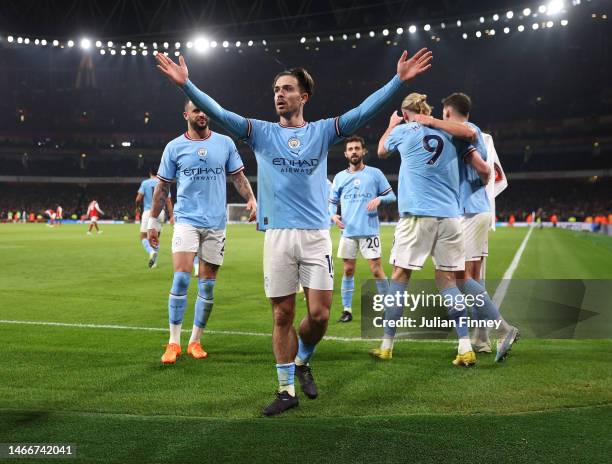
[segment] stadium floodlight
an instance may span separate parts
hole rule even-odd
[[[112,41],[108,41],[107,44],[107,46],[108,48],[112,48],[114,44],[113,43]]]
[[[169,43],[168,42],[164,42],[163,44],[163,48],[166,49],[170,48],[169,47]]]
[[[121,55],[124,56],[126,55],[126,50],[124,49],[121,50]]]
[[[56,38],[54,41],[53,39],[52,45],[55,47],[59,46],[59,42]]]
[[[442,29],[445,29],[446,27],[446,25],[443,21],[440,26],[441,26]]]
[[[334,36],[332,35],[329,36],[329,41],[332,42],[334,41]]]
[[[490,36],[494,36],[496,33],[495,29],[491,29],[490,28],[489,33]]]
[[[385,37],[389,35],[389,30],[387,29],[383,29],[382,33]]]
[[[416,33],[417,29],[415,25],[411,25],[408,30],[409,30],[409,33],[412,34]]]
[[[130,48],[132,45],[132,44],[129,40],[126,44],[126,47]]]
[[[101,55],[105,55],[105,53],[106,53],[104,49],[100,49],[100,51],[99,51]]]
[[[464,40],[468,38],[468,34],[464,32],[462,35],[462,36]]]
[[[146,46],[144,42],[140,42],[139,47],[142,48],[146,48]]]
[[[30,39],[28,38],[24,38],[24,44],[28,45],[30,43]]]
[[[237,48],[241,47],[241,41],[237,41],[236,40],[235,45]]]
[[[375,37],[375,33],[374,31],[370,31],[369,33],[369,37],[373,38]]]
[[[534,30],[538,30],[539,29],[539,25],[538,23],[534,23],[532,26],[533,31]]]
[[[14,37],[11,35],[10,34],[7,38],[7,39],[9,43],[13,43],[14,41]]]
[[[148,51],[145,49],[146,50],[142,50],[141,54],[144,56],[147,56],[148,55]]]
[[[219,45],[218,44],[217,42],[213,40],[210,44],[211,48],[215,48]]]
[[[80,47],[85,50],[87,50],[91,48],[91,40],[87,38],[82,38],[80,42]]]
[[[554,26],[554,22],[552,21],[547,21],[546,26],[548,28],[552,28]]]
[[[347,34],[343,34],[342,37],[343,40],[347,40],[348,38]]]
[[[17,39],[17,43],[21,44],[22,42],[23,44],[23,39],[22,37],[18,37]]]
[[[517,29],[519,32],[523,32],[525,28],[524,27],[523,25],[519,25]]]
[[[456,23],[457,27],[461,27],[462,26],[462,22],[461,20],[457,20]]]
[[[102,42],[99,40],[98,39],[95,43],[95,45],[97,48],[101,48],[102,46]]]
[[[566,26],[568,25],[568,21],[567,19],[563,19],[562,21],[561,19],[561,23],[560,21],[561,26]]]
[[[226,39],[222,44],[223,48],[227,48],[229,47],[229,43]]]
[[[424,27],[424,31],[429,31],[431,30],[431,26],[430,24],[426,24]]]
[[[190,49],[193,47],[193,42],[189,41],[186,43],[186,47]]]
[[[127,141],[125,141],[121,143],[121,146],[124,147],[131,147],[131,142]]]
[[[40,41],[37,37],[34,41],[35,46],[36,45],[39,45],[40,43]]]
[[[506,18],[508,19],[512,19],[514,15],[513,10],[512,12],[511,10],[506,12]]]
[[[485,21],[485,19],[482,15],[479,19],[480,23],[484,23]]]
[[[498,14],[494,14],[492,18],[494,21],[498,21],[499,20],[499,16]]]
[[[542,14],[546,13],[547,9],[546,5],[540,5],[538,8],[538,12]]]
[[[194,39],[194,44],[195,50],[199,53],[205,53],[209,50],[210,46],[210,43],[208,39],[204,37],[198,37]]]
[[[505,27],[503,31],[504,31],[505,34],[508,34],[510,32],[510,28],[509,27]]]
[[[576,6],[581,4],[581,0],[573,0],[572,3],[573,6]]]
[[[175,45],[175,49],[180,49],[181,47],[181,43],[177,41],[176,43],[175,41],[174,47]]]
[[[42,46],[46,46],[48,42],[47,41],[46,39],[42,39],[41,42],[41,44]]]
[[[400,35],[403,34],[404,30],[402,27],[398,27],[396,30],[396,34]]]
[[[152,45],[153,49],[156,50],[157,50],[158,46],[157,42],[153,42]]]
[[[267,46],[267,42],[264,38],[264,40],[262,40],[262,45]]]
[[[254,43],[253,40],[249,40],[247,44],[249,47],[252,47]]]
[[[131,49],[131,55],[134,56],[137,54],[137,51],[133,49],[132,51]]]
[[[300,39],[300,43],[302,44],[306,42],[306,37],[301,37]]]
[[[547,13],[548,15],[552,15],[560,13],[564,8],[564,4],[563,0],[552,0],[548,3],[547,8]]]
[[[481,31],[476,31],[475,35],[477,38],[481,38],[482,34]]]
[[[116,54],[116,50],[112,49],[110,50],[110,54],[114,56]]]
[[[315,38],[316,42],[320,42],[321,40],[320,36],[316,36]],[[358,32],[356,35],[359,34]],[[359,38],[358,36],[357,38]]]
[[[357,39],[360,39],[361,37],[361,35],[358,31],[355,35],[356,40]]]
[[[174,55],[177,57],[181,56],[180,55],[180,53],[178,50],[174,52]]]
[[[531,9],[529,8],[524,8],[522,14],[523,12],[523,16],[527,17],[531,15]]]

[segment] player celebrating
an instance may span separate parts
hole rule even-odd
[[[490,201],[487,195],[486,188],[487,184],[481,183],[478,171],[470,163],[463,163],[460,169],[461,219],[466,257],[465,271],[457,277],[464,280],[464,292],[468,294],[483,295],[485,303],[482,308],[485,312],[499,312],[491,300],[484,286],[482,278],[482,265],[485,258],[488,254],[488,233],[492,222]],[[463,93],[453,93],[442,101],[443,107],[443,120],[469,125],[477,134],[476,140],[473,144],[486,161],[487,151],[482,132],[475,124],[468,122],[471,109],[471,99]],[[503,361],[519,336],[519,330],[510,325],[500,316],[500,325],[497,333],[498,341],[495,362]],[[472,342],[473,347],[476,352],[491,352],[490,344],[486,330],[477,330]],[[432,119],[426,123],[435,127],[437,120]],[[482,311],[477,310],[476,315],[480,318]],[[494,175],[489,182],[495,182]]]
[[[455,271],[464,269],[465,255],[460,223],[459,180],[459,169],[458,156],[479,156],[474,148],[466,143],[456,147],[452,137],[445,131],[427,127],[415,122],[415,114],[431,115],[431,107],[427,104],[425,95],[413,93],[405,98],[402,104],[403,119],[393,112],[388,128],[379,141],[378,152],[380,157],[385,158],[394,151],[399,151],[401,158],[398,189],[400,220],[396,228],[394,243],[390,261],[394,265],[389,291],[392,295],[405,292],[412,270],[421,270],[430,253],[436,266],[435,279],[450,316],[454,320],[459,341],[458,354],[453,362],[454,365],[473,365],[476,359],[470,343],[468,328],[465,323],[466,309],[458,304],[463,298],[456,284]],[[380,347],[371,351],[373,355],[381,359],[391,359],[396,326],[384,325],[385,334]],[[475,131],[466,125],[443,121],[442,127],[454,136],[474,141]],[[396,305],[385,310],[385,321],[398,320],[402,313],[402,305]],[[404,119],[408,123],[399,125]]]
[[[367,153],[364,138],[354,135],[345,140],[345,156],[349,163],[349,167],[335,176],[330,197],[330,215],[333,222],[343,231],[338,248],[338,257],[343,259],[343,274],[341,290],[343,309],[339,322],[350,322],[352,318],[352,301],[354,289],[354,276],[358,250],[369,263],[370,269],[377,283],[379,293],[387,293],[387,281],[381,262],[381,245],[379,233],[379,222],[377,209],[380,204],[393,202],[397,199],[388,181],[379,169],[365,165],[363,160]],[[337,214],[338,202],[341,206],[342,217]]]
[[[55,211],[51,209],[48,209],[44,211],[44,214],[48,216],[49,218],[49,220],[47,224],[48,227],[54,227],[55,225],[57,215],[56,211]]]
[[[88,229],[87,234],[90,235],[94,225],[98,234],[101,234],[103,231],[99,229],[98,222],[99,216],[105,214],[100,208],[98,203],[95,199],[90,202],[88,206],[86,214],[90,219],[90,224]]]
[[[157,259],[159,248],[153,248],[149,242],[147,235],[148,220],[150,215],[151,204],[155,187],[159,181],[156,176],[154,169],[149,169],[149,178],[142,181],[138,190],[135,201],[136,209],[136,216],[140,211],[140,203],[142,202],[143,206],[142,210],[140,230],[140,239],[143,247],[149,256],[148,268],[153,268],[157,266]],[[165,206],[168,212],[170,224],[174,224],[173,213],[173,208],[169,192]],[[156,224],[159,224],[158,237],[161,233],[162,224],[165,220],[165,210],[162,209]]]
[[[156,54],[159,69],[225,129],[246,141],[254,151],[258,164],[258,197],[260,209],[257,219],[259,230],[265,230],[264,257],[264,283],[266,294],[271,300],[274,315],[273,342],[279,385],[276,399],[262,412],[266,415],[275,415],[298,405],[294,387],[294,372],[298,375],[304,394],[315,399],[318,393],[309,365],[314,349],[326,331],[333,290],[333,270],[326,179],[328,147],[363,125],[385,105],[405,83],[430,68],[431,53],[423,48],[409,60],[405,51],[397,63],[397,74],[390,82],[370,96],[358,107],[338,117],[307,123],[303,114],[304,106],[312,96],[314,81],[306,70],[297,68],[279,73],[273,80],[274,102],[279,121],[275,123],[249,119],[226,110],[188,80],[188,69],[181,55],[178,65],[162,54]],[[304,286],[308,313],[301,322],[298,337],[293,326],[295,314],[295,295],[300,283]]]
[[[56,224],[57,226],[61,226],[62,225],[63,217],[63,209],[61,205],[57,205],[56,212]]]
[[[183,115],[187,123],[187,131],[166,145],[157,175],[160,181],[155,187],[147,228],[150,244],[155,248],[159,247],[160,214],[169,197],[170,181],[177,180],[177,200],[174,211],[175,221],[172,247],[174,274],[168,302],[170,337],[161,361],[165,364],[173,364],[181,353],[180,334],[187,301],[187,294],[195,254],[200,258],[198,288],[192,332],[186,353],[199,360],[208,356],[201,346],[201,337],[213,307],[213,292],[218,271],[223,262],[225,248],[226,226],[226,177],[229,173],[236,189],[247,202],[247,209],[251,214],[251,220],[255,219],[257,204],[249,182],[243,172],[244,167],[232,138],[210,131],[208,116],[191,101],[186,101]]]

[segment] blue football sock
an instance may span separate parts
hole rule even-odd
[[[196,300],[195,307],[194,326],[201,328],[205,328],[208,320],[212,311],[214,301],[213,292],[216,280],[212,279],[199,279],[198,286],[198,294]]]
[[[479,319],[498,320],[501,316],[499,310],[492,301],[484,287],[477,281],[473,279],[467,279],[464,284],[464,291],[466,294],[474,296],[475,300],[474,307],[479,315]]]
[[[302,341],[301,337],[298,337],[298,352],[296,358],[296,362],[300,365],[307,364],[311,358],[317,345],[311,344],[307,344]]]
[[[384,314],[384,321],[386,322],[392,320],[399,321],[403,313],[403,305],[399,304],[393,304],[385,309]],[[388,287],[388,294],[393,295],[394,299],[398,293],[402,295],[406,290],[407,286],[407,282],[401,282],[393,280],[392,279]],[[385,324],[383,329],[385,338],[394,338],[396,333],[396,326],[390,327],[386,324]]]
[[[388,293],[389,289],[389,281],[386,279],[377,279],[376,282],[377,293],[383,295]]]
[[[343,276],[342,281],[341,291],[342,303],[344,308],[351,308],[352,304],[353,295],[354,289],[354,277],[349,277]]]
[[[465,338],[469,337],[469,329],[467,323],[467,310],[465,307],[465,301],[463,296],[457,287],[450,287],[440,291],[444,299],[444,301],[449,317],[455,321],[456,325],[456,330],[458,338]]]
[[[175,272],[174,274],[172,287],[170,291],[168,306],[170,324],[177,325],[183,324],[182,323],[187,301],[187,292],[190,280],[190,273],[186,272]]]
[[[153,249],[150,244],[149,240],[145,238],[141,240],[143,247],[147,253],[149,253],[153,251]]]
[[[293,386],[294,384],[295,363],[287,363],[285,364],[276,364],[278,380],[279,384],[279,391],[282,391],[286,389],[286,387]]]

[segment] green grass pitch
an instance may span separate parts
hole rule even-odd
[[[84,225],[67,225],[54,229],[39,225],[0,225],[0,331],[4,347],[0,363],[0,443],[29,442],[61,442],[77,444],[77,462],[208,462],[516,462],[608,462],[612,451],[612,340],[552,340],[522,339],[506,362],[495,366],[491,355],[480,355],[476,369],[453,368],[454,344],[437,342],[399,342],[390,363],[374,362],[367,354],[376,341],[326,340],[319,345],[312,366],[321,394],[314,402],[300,394],[300,407],[277,418],[260,418],[260,411],[271,399],[277,382],[269,335],[273,318],[263,291],[262,264],[263,235],[248,225],[229,226],[225,261],[215,289],[215,307],[203,343],[211,357],[199,361],[183,356],[175,366],[161,366],[159,361],[167,335],[167,296],[172,276],[169,246],[171,227],[165,227],[158,269],[149,270],[136,225],[102,225],[103,235],[86,236]],[[514,278],[612,279],[612,238],[559,230],[533,230]],[[501,229],[491,235],[487,278],[499,278],[505,273],[527,229]],[[337,284],[328,335],[346,339],[359,337],[359,317],[352,324],[339,324],[341,261],[335,260]],[[124,328],[14,324],[7,321],[30,321],[117,326]],[[184,327],[191,328],[196,284],[192,279]],[[382,227],[383,259],[387,259],[394,229]],[[359,260],[356,283],[368,278],[367,263]],[[300,298],[297,311],[299,320],[306,310]],[[432,276],[431,263],[418,277]],[[334,253],[339,236],[334,231]],[[353,305],[358,309],[358,291]]]

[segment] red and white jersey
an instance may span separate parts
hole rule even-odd
[[[63,208],[60,206],[58,206],[56,210],[56,216],[59,220],[60,219],[63,217]]]
[[[87,210],[87,214],[90,218],[96,216],[94,217],[98,217],[103,213],[98,204],[95,200],[91,202],[90,203]]]
[[[51,209],[49,209],[45,211],[45,213],[49,218],[54,219],[56,218],[56,212]]]

